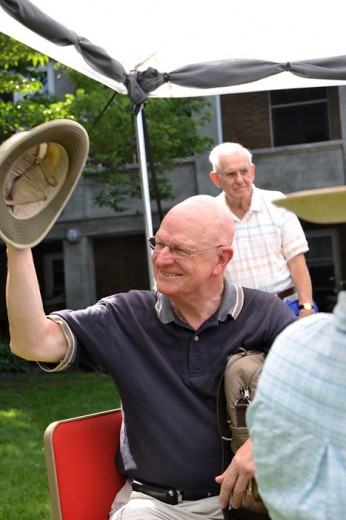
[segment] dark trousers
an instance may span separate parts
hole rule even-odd
[[[268,514],[263,513],[259,513],[245,509],[241,508],[236,510],[234,509],[229,509],[231,510],[225,509],[223,510],[224,520],[270,520],[270,518]]]

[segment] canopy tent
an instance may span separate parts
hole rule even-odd
[[[287,5],[270,0],[256,1],[215,0],[209,4],[194,0],[176,0],[170,4],[162,0],[132,0],[128,2],[75,0],[60,0],[54,3],[43,0],[0,0],[0,31],[97,80],[122,93],[128,93],[135,104],[142,104],[146,97],[195,96],[327,85],[346,82],[346,54],[344,40],[344,23],[339,0],[331,0],[327,3],[311,1],[291,0]]]
[[[0,31],[123,94],[128,94],[135,108],[141,172],[146,233],[151,234],[151,216],[141,115],[141,109],[147,97],[168,97],[205,96],[230,93],[346,84],[346,47],[344,41],[344,21],[339,0],[331,0],[327,3],[317,3],[313,0],[294,0],[279,4],[273,0],[253,0],[241,2],[234,0],[214,0],[210,3],[203,3],[198,0],[176,0],[171,3],[160,0],[118,2],[110,0],[61,0],[55,2],[44,0],[0,0]]]

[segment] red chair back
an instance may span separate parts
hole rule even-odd
[[[98,520],[107,520],[112,502],[117,492],[123,484],[125,479],[117,472],[114,462],[115,455],[119,445],[120,430],[122,417],[119,409],[54,422],[48,426],[44,436],[44,443],[53,520],[75,520],[79,519]]]

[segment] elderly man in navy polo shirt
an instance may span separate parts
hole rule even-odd
[[[82,310],[64,310],[45,316],[31,252],[8,244],[8,266],[7,303],[13,353],[28,360],[38,361],[43,370],[54,371],[77,367],[106,372],[114,379],[120,394],[124,418],[120,452],[117,457],[118,467],[128,480],[116,497],[111,514],[111,520],[123,519],[142,520],[157,519],[188,520],[223,519],[221,507],[225,508],[230,499],[235,516],[241,508],[254,472],[250,439],[237,451],[229,467],[221,474],[221,445],[216,416],[216,400],[218,385],[229,355],[242,346],[246,348],[256,347],[267,352],[278,334],[297,318],[280,299],[268,293],[233,285],[224,278],[224,271],[232,256],[233,221],[229,210],[208,195],[198,195],[181,202],[168,212],[154,237],[149,237],[157,292],[136,290],[103,298],[94,305]],[[250,513],[246,518],[257,518]]]

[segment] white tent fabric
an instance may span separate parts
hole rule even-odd
[[[132,0],[126,3],[113,0],[61,0],[55,2],[44,0],[0,0],[0,30],[30,46],[124,94],[128,93],[135,104],[141,104],[147,97],[192,96],[341,84],[346,84],[346,51],[344,39],[344,21],[339,0],[318,3],[314,0],[294,0],[279,4],[273,0],[257,1],[221,0],[205,3],[195,0],[176,0],[170,3],[163,0]]]
[[[202,96],[231,93],[346,84],[346,47],[344,33],[344,17],[340,0],[321,2],[314,0],[294,0],[279,3],[274,0],[214,0],[208,3],[197,0],[132,0],[125,2],[113,0],[31,0],[0,0],[0,31],[121,93],[129,95],[139,117],[146,97],[169,97]],[[137,138],[139,149],[146,235],[152,234],[150,203],[141,117],[137,118]],[[149,261],[149,276],[153,287],[153,278]]]

